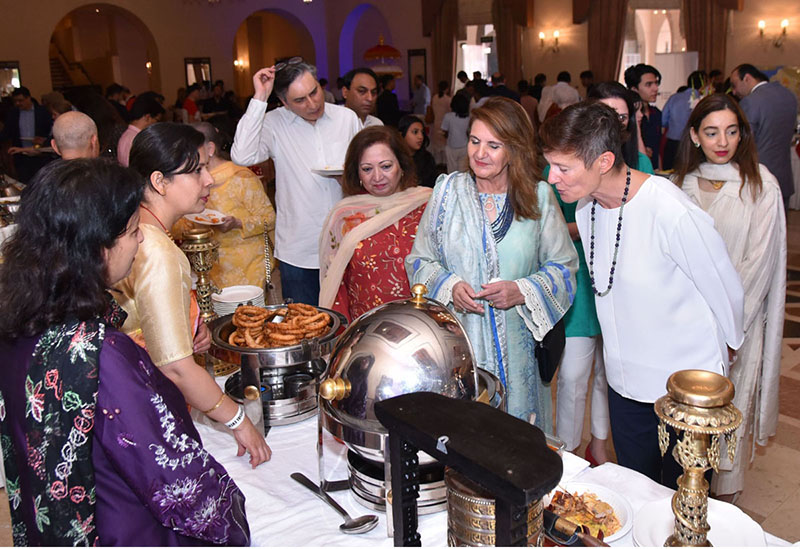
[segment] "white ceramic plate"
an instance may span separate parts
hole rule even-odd
[[[0,197],[0,203],[17,203],[21,200],[21,196],[12,196],[10,197]]]
[[[740,546],[766,546],[766,541],[763,530],[755,521],[738,508],[730,504],[709,498],[708,503],[708,521],[711,528],[708,534],[708,539],[714,547]],[[674,531],[674,519],[671,506],[671,498],[648,503],[637,512],[633,530],[633,541],[638,546],[662,546],[666,540]]]
[[[224,288],[218,293],[212,294],[212,301],[216,302],[222,305],[227,304],[231,304],[235,307],[236,305],[250,301],[255,302],[259,299],[263,305],[263,298],[264,294],[263,290],[257,286],[249,285],[238,285]]]
[[[224,213],[211,209],[206,209],[202,212],[197,214],[188,214],[183,217],[195,223],[205,225],[218,225],[222,224],[222,218],[227,217]]]
[[[554,491],[544,497],[543,500],[545,507],[549,504],[553,494],[557,490],[566,491],[571,493],[580,495],[588,492],[595,494],[598,498],[612,507],[621,525],[620,529],[612,535],[604,537],[603,542],[610,543],[620,539],[628,533],[633,525],[633,513],[632,508],[627,498],[615,491],[602,485],[576,482],[568,482],[558,486]]]
[[[311,171],[316,174],[328,177],[342,175],[344,170],[343,167],[327,166],[323,168],[313,168]]]

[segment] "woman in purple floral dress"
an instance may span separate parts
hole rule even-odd
[[[16,233],[2,248],[3,263],[0,267],[0,288],[5,302],[0,314],[0,355],[5,359],[0,384],[0,431],[15,545],[248,545],[250,540],[243,495],[223,467],[204,450],[179,389],[154,367],[146,352],[118,330],[125,314],[106,290],[128,274],[142,236],[138,228],[143,183],[133,171],[101,160],[75,160],[55,162],[42,169],[23,194]]]

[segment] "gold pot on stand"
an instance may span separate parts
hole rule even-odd
[[[707,521],[708,507],[708,484],[703,475],[710,469],[718,471],[720,459],[721,436],[726,439],[728,456],[733,461],[736,443],[735,431],[742,422],[742,414],[732,403],[735,388],[730,380],[716,373],[699,370],[682,370],[671,375],[667,383],[668,394],[658,399],[653,407],[660,420],[658,430],[659,444],[662,455],[667,451],[669,444],[668,425],[678,433],[678,439],[672,454],[685,472],[678,478],[678,489],[672,499],[672,508],[675,519],[674,533],[665,541],[664,546],[710,546],[707,536],[710,527]]]
[[[219,243],[212,238],[214,232],[208,228],[193,228],[184,232],[181,248],[189,260],[191,268],[197,275],[196,289],[197,299],[201,318],[205,323],[218,317],[212,308],[211,294],[219,291],[209,276],[209,272],[218,258]]]

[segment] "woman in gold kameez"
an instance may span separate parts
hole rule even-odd
[[[211,123],[203,122],[192,125],[205,136],[205,147],[209,158],[208,169],[215,182],[206,206],[226,214],[222,224],[214,227],[214,238],[220,243],[219,259],[210,272],[212,280],[220,288],[236,285],[249,284],[264,288],[265,278],[264,251],[264,231],[266,226],[268,233],[274,233],[275,221],[275,212],[258,177],[247,168],[235,165],[225,151],[225,138]]]
[[[206,351],[210,345],[210,332],[198,317],[196,303],[191,295],[190,265],[185,255],[174,243],[168,230],[181,216],[203,211],[213,180],[208,171],[208,158],[202,134],[189,126],[172,123],[158,123],[142,131],[134,140],[130,155],[130,166],[144,178],[145,190],[140,212],[140,226],[144,239],[136,255],[131,272],[116,288],[122,293],[117,300],[129,315],[122,330],[147,349],[154,363],[180,389],[188,404],[229,427],[237,441],[240,456],[247,450],[253,467],[269,459],[271,453],[263,436],[244,414],[243,408],[225,396],[211,376],[193,360],[193,353]]]

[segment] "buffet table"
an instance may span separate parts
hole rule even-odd
[[[272,428],[267,439],[273,452],[272,460],[252,471],[245,457],[237,457],[235,443],[232,437],[207,425],[197,425],[206,448],[227,469],[247,498],[246,508],[254,546],[393,546],[393,540],[387,536],[385,516],[357,504],[350,491],[335,492],[331,495],[354,517],[365,514],[376,514],[381,517],[378,526],[368,534],[348,535],[340,533],[339,526],[343,521],[338,514],[288,476],[298,470],[313,480],[318,480],[316,444],[317,422],[312,418],[296,424]],[[588,462],[570,453],[565,453],[562,484],[571,481],[598,484],[625,493],[635,514],[647,503],[670,497],[673,491],[657,484],[641,474],[611,463],[592,469],[588,467]],[[446,546],[446,512],[420,517],[419,526],[423,546]],[[327,480],[345,479],[347,468],[344,446],[324,432]],[[610,545],[615,546],[634,546],[632,531]],[[791,544],[766,533],[767,546],[787,546]]]

